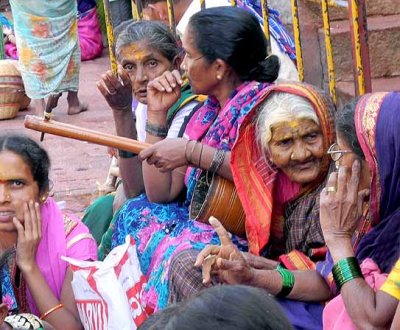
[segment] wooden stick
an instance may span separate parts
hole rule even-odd
[[[136,154],[152,145],[145,143],[139,141],[123,137],[116,136],[111,134],[104,133],[80,127],[51,120],[46,121],[42,118],[37,116],[27,115],[24,121],[24,125],[26,128],[41,132],[64,137],[92,143],[115,148],[135,153]]]

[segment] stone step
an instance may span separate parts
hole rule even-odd
[[[369,45],[372,78],[378,78],[396,76],[400,76],[400,15],[392,15],[388,16],[368,17]],[[353,62],[352,57],[350,28],[347,20],[332,22],[331,27],[331,31],[336,79],[338,81],[353,81]],[[326,59],[325,52],[324,33],[323,29],[319,29],[319,38],[321,50],[321,61],[326,72]],[[325,71],[325,78],[327,76]]]
[[[372,79],[372,92],[381,92],[396,91],[400,91],[400,76],[395,77],[385,78]],[[351,101],[355,96],[355,90],[353,82],[337,82],[336,86],[338,98],[338,107],[339,109],[345,104]]]
[[[366,0],[367,16],[380,16],[395,15],[400,14],[400,0]],[[348,18],[348,13],[347,8],[343,7],[330,7],[329,9],[330,19],[333,21],[340,20],[344,20]],[[313,13],[318,16],[321,16],[321,0],[309,0],[305,3]]]

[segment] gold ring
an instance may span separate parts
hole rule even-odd
[[[336,192],[337,191],[336,187],[332,186],[328,187],[326,187],[326,192]]]

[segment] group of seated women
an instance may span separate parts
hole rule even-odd
[[[124,243],[128,234],[135,239],[141,271],[148,277],[143,299],[155,313],[142,325],[143,329],[174,329],[218,327],[247,329],[268,328],[255,307],[253,315],[248,309],[236,312],[231,302],[255,305],[276,317],[270,329],[336,329],[386,329],[399,320],[400,285],[399,281],[400,235],[399,217],[400,139],[397,128],[400,124],[400,94],[396,92],[368,94],[335,113],[335,107],[325,93],[310,85],[290,82],[273,84],[279,73],[279,60],[267,53],[267,44],[257,19],[240,8],[209,8],[192,16],[182,39],[182,54],[168,28],[157,22],[126,22],[121,26],[116,45],[119,68],[117,78],[107,71],[97,85],[112,110],[117,134],[152,144],[137,155],[123,150],[118,151],[124,194],[128,199],[111,219],[105,219],[100,231],[95,220],[85,222],[98,237],[100,259],[104,258],[112,248]],[[54,201],[47,197],[49,161],[46,152],[30,139],[16,136],[2,136],[0,140],[0,222],[2,254],[6,256],[1,268],[3,301],[10,310],[34,313],[56,328],[80,328],[80,324],[71,288],[71,272],[59,256],[66,255],[83,260],[96,260],[95,243],[82,223],[70,216],[62,216]],[[245,236],[232,234],[214,217],[201,222],[191,219],[190,206],[201,184],[206,187],[216,175],[234,183],[245,214]],[[231,310],[237,320],[226,318],[227,309]],[[269,295],[274,295],[280,307],[275,306]],[[209,324],[202,323],[210,313]],[[257,287],[248,289],[233,284]]]

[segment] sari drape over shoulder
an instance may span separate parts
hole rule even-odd
[[[35,0],[10,0],[12,10],[19,57],[19,64],[27,95],[34,100],[48,97],[52,93],[68,91],[78,91],[79,79],[80,51],[77,30],[77,1],[65,0],[53,0],[49,1]]]
[[[238,138],[232,150],[231,163],[234,181],[246,215],[246,230],[250,251],[258,256],[273,236],[282,242],[284,225],[283,221],[284,207],[289,202],[293,202],[300,198],[305,197],[319,187],[325,180],[329,170],[330,162],[328,155],[323,157],[320,174],[316,180],[301,189],[298,184],[290,181],[283,173],[278,170],[267,160],[256,141],[253,121],[260,109],[261,102],[254,106],[251,112],[246,116],[240,129]],[[273,93],[278,92],[284,92],[304,97],[309,101],[318,117],[323,137],[323,146],[326,151],[334,139],[333,111],[334,107],[330,99],[310,85],[294,83],[272,85],[265,93],[263,100]],[[304,238],[293,238],[288,246],[296,246],[298,241]]]
[[[219,244],[219,238],[211,226],[189,219],[188,208],[197,179],[201,170],[189,166],[186,175],[187,193],[185,202],[174,202],[166,204],[158,204],[149,202],[145,195],[129,200],[121,209],[118,217],[112,225],[114,230],[112,241],[112,247],[122,244],[125,240],[126,235],[131,235],[137,243],[138,255],[142,272],[147,276],[148,283],[145,289],[144,299],[150,307],[156,310],[166,307],[168,300],[168,286],[169,268],[171,261],[175,255],[184,250],[192,249],[201,250],[206,244]],[[201,108],[197,110],[191,118],[184,133],[186,138],[199,141],[215,148],[230,151],[236,139],[238,130],[243,119],[263,95],[270,84],[254,82],[242,83],[230,96],[222,108],[214,97],[209,97]],[[239,246],[245,246],[246,244],[233,236],[233,242]]]
[[[46,282],[57,299],[60,299],[65,276],[67,271],[67,263],[60,257],[65,256],[75,258],[81,260],[97,260],[97,247],[95,241],[84,224],[78,219],[71,215],[62,215],[56,203],[52,198],[50,198],[41,206],[42,224],[42,238],[39,244],[36,255],[36,262]],[[39,316],[39,314],[29,289],[24,285],[19,286],[25,292],[17,292],[15,283],[16,267],[15,262],[11,262],[9,267],[4,267],[1,269],[3,294],[3,300],[8,306],[10,310],[18,310],[18,312],[30,312]]]

